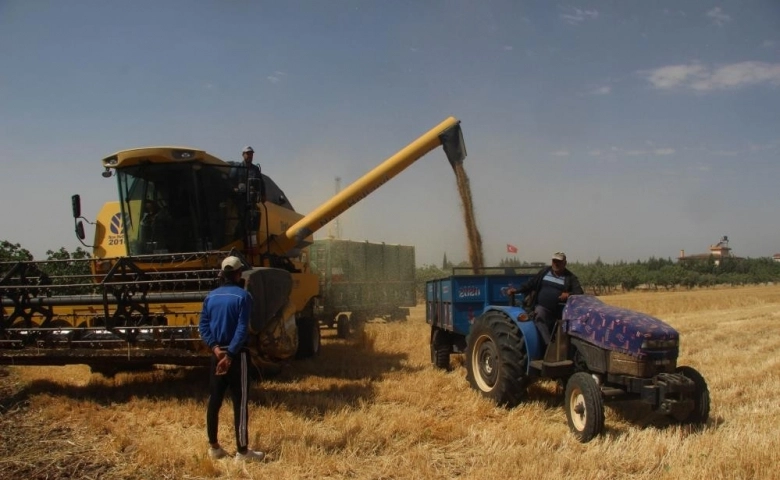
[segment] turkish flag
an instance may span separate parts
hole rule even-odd
[[[507,244],[506,246],[508,254],[509,253],[517,253],[518,251],[517,247],[510,244]]]

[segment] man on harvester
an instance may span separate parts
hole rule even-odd
[[[257,207],[258,202],[265,203],[266,199],[266,189],[260,166],[253,163],[254,149],[250,146],[246,146],[242,151],[242,162],[230,162],[231,166],[230,177],[235,186],[234,190],[243,200],[238,202],[241,220],[235,233],[236,240],[240,238],[247,242],[247,246],[252,243],[248,235],[254,235],[260,220],[260,212]]]

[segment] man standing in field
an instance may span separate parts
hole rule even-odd
[[[534,321],[546,344],[550,342],[556,321],[562,317],[563,307],[570,295],[579,295],[584,293],[578,278],[570,271],[566,267],[567,262],[565,252],[556,252],[552,257],[551,266],[541,269],[536,276],[518,288],[510,287],[506,292],[510,294],[521,293],[527,295],[527,304],[535,313]]]
[[[234,421],[237,450],[235,461],[262,461],[265,455],[262,451],[248,450],[248,429],[249,355],[245,345],[249,330],[249,317],[252,310],[253,300],[250,294],[239,285],[242,271],[244,267],[240,259],[234,256],[229,256],[222,261],[220,274],[224,280],[224,284],[208,294],[204,301],[199,326],[200,337],[212,352],[210,367],[210,394],[207,410],[207,433],[210,446],[209,455],[214,459],[224,458],[228,454],[218,443],[218,418],[226,390],[230,388],[234,412]]]

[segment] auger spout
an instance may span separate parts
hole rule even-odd
[[[307,238],[345,211],[353,206],[429,152],[437,147],[442,146],[453,169],[465,159],[466,151],[459,120],[453,117],[449,117],[357,180],[287,229],[283,236],[276,238],[274,248],[281,252],[285,252],[293,248],[305,246]]]

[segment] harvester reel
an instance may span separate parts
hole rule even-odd
[[[13,305],[13,311],[6,318],[5,310],[0,309],[0,331],[6,339],[21,341],[22,346],[34,343],[39,333],[34,330],[40,327],[47,327],[53,316],[52,309],[36,304],[35,298],[48,296],[46,286],[51,284],[50,278],[33,264],[18,262],[0,281],[0,300],[4,297],[10,299]],[[44,318],[40,323],[35,318]]]

